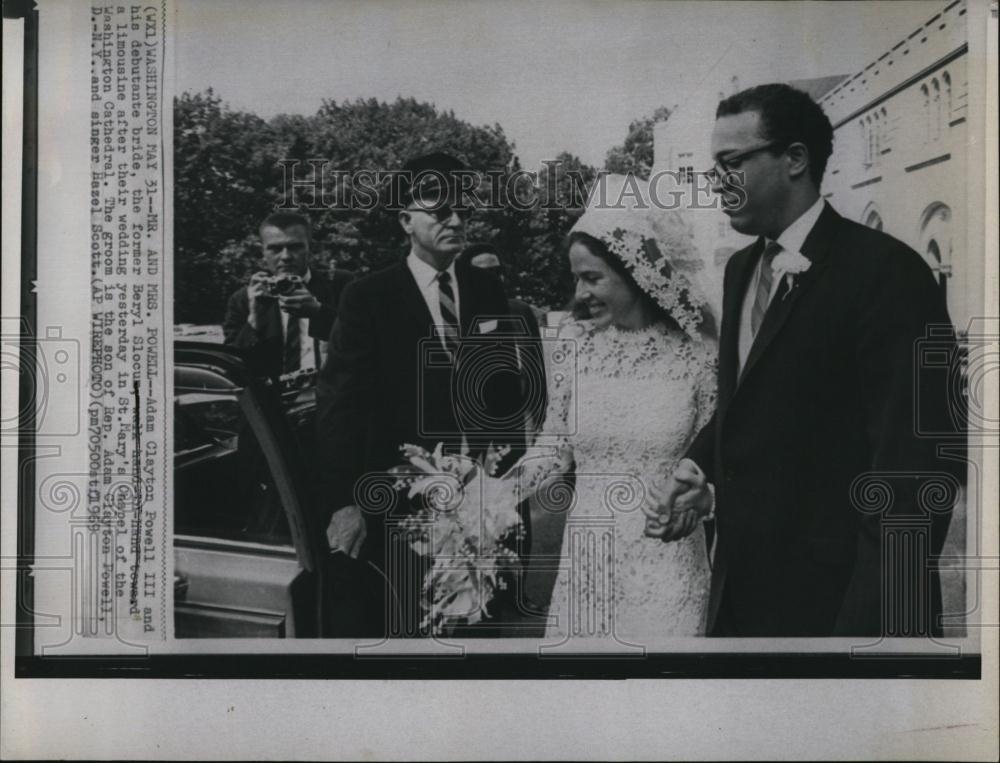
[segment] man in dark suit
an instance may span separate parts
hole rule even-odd
[[[528,414],[530,418],[528,424],[529,431],[538,431],[544,422],[547,403],[547,390],[543,384],[537,389],[532,388],[533,382],[544,378],[544,363],[540,338],[539,318],[541,312],[522,300],[508,296],[508,306],[512,319],[519,320],[528,340],[518,343],[519,361],[522,371],[522,392],[530,397]],[[493,244],[486,242],[473,242],[467,246],[461,256],[472,265],[495,275],[506,288],[505,268],[501,260],[499,251]]]
[[[965,467],[960,460],[949,460],[939,446],[963,442],[961,395],[949,393],[947,377],[917,365],[920,344],[942,326],[946,332],[933,340],[945,356],[957,357],[942,293],[921,257],[895,238],[843,218],[819,196],[819,187],[832,146],[832,126],[823,111],[805,94],[784,85],[764,85],[722,100],[712,137],[713,183],[734,228],[759,240],[731,257],[725,270],[717,410],[674,475],[684,491],[674,507],[708,509],[713,485],[718,537],[714,560],[708,633],[719,636],[834,636],[927,635],[939,632],[940,586],[926,557],[940,553]]]
[[[300,214],[291,212],[274,212],[259,225],[264,270],[254,273],[247,287],[238,289],[229,299],[223,326],[226,344],[242,349],[249,365],[258,375],[275,378],[285,373],[320,368],[334,321],[338,298],[353,274],[336,270],[330,278],[310,268],[311,233],[309,220]],[[275,278],[288,278],[286,290],[274,295],[267,282]]]
[[[476,457],[491,442],[523,450],[524,430],[515,342],[503,337],[509,307],[499,280],[456,259],[465,244],[465,221],[472,208],[460,206],[453,175],[469,171],[462,162],[441,152],[413,160],[404,167],[399,223],[409,240],[409,255],[393,266],[354,281],[343,293],[326,363],[318,383],[318,434],[325,477],[326,514],[321,518],[332,553],[341,551],[385,575],[385,600],[376,603],[379,612],[347,633],[332,623],[334,635],[421,636],[419,596],[426,564],[394,530],[395,520],[412,509],[386,486],[384,471],[404,461],[399,447],[408,442],[432,450],[439,442],[455,453],[465,444]]]

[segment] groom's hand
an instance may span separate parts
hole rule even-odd
[[[714,496],[703,471],[691,459],[683,459],[668,480],[665,489],[652,485],[648,486],[647,502],[642,506],[647,518],[645,532],[647,536],[669,541],[680,539],[694,531],[701,520],[710,513],[714,503]]]
[[[334,512],[327,529],[327,537],[331,553],[341,551],[353,558],[357,558],[366,537],[366,528],[364,518],[359,508],[354,505],[348,505]]]

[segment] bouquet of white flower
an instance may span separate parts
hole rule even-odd
[[[494,477],[498,462],[509,453],[509,447],[495,448],[492,444],[478,461],[464,455],[446,455],[440,442],[432,453],[420,447],[407,444],[400,449],[410,463],[391,468],[397,490],[408,490],[409,499],[420,496],[419,511],[403,520],[403,526],[410,534],[410,543],[414,551],[431,559],[431,567],[423,583],[424,626],[439,634],[458,622],[475,623],[481,621],[489,603],[505,585],[504,571],[518,571],[521,559],[510,547],[510,542],[523,537],[524,530],[517,508],[519,501],[516,468],[502,478]]]

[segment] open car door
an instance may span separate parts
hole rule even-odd
[[[319,609],[322,567],[310,515],[299,444],[286,420],[278,391],[273,386],[250,375],[236,354],[218,345],[175,342],[174,449],[175,638],[318,637],[322,620]]]

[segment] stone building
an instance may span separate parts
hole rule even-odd
[[[947,298],[952,319],[960,329],[966,326],[975,309],[968,299],[981,275],[981,264],[966,253],[966,175],[968,95],[966,13],[966,0],[952,0],[854,74],[795,80],[793,72],[757,81],[742,81],[730,72],[744,70],[767,71],[752,48],[733,50],[717,68],[716,81],[703,81],[695,94],[654,130],[654,172],[668,170],[690,180],[693,192],[700,173],[712,165],[708,143],[716,105],[724,96],[763,81],[784,81],[810,93],[830,117],[834,127],[834,148],[821,191],[841,214],[885,231],[906,242],[923,256],[934,271]],[[730,255],[750,240],[732,231],[725,216],[717,210],[701,210],[693,216],[700,248],[706,256],[707,283],[715,283],[717,301],[722,268]]]
[[[966,298],[975,290],[978,274],[966,247],[968,100],[966,9],[963,0],[954,0],[861,70],[842,81],[818,100],[835,126],[834,149],[822,193],[843,214],[898,237],[920,253],[932,268],[947,299],[952,319],[959,328],[967,327],[973,309]]]

